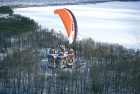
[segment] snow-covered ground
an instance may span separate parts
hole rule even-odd
[[[65,29],[61,20],[58,15],[54,15],[54,10],[58,8],[67,8],[71,10],[74,14],[77,20],[78,26],[78,38],[81,39],[87,37],[93,38],[94,40],[104,42],[114,43],[118,43],[128,48],[140,49],[140,45],[138,44],[137,39],[140,35],[140,9],[140,2],[109,2],[105,3],[94,4],[78,5],[72,5],[58,6],[38,7],[18,8],[14,9],[14,13],[19,14],[30,17],[36,21],[45,28],[52,29],[52,28],[57,32],[61,31],[65,36],[66,34]]]
[[[7,55],[4,53],[0,53],[0,61],[4,61],[3,60]]]

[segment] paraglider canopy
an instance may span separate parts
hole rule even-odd
[[[60,17],[65,27],[69,41],[69,44],[72,44],[76,39],[78,30],[77,26],[77,22],[75,17],[71,11],[65,8],[61,9],[58,9],[54,10],[54,14],[59,14]]]

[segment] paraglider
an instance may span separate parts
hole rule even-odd
[[[62,9],[58,9],[54,10],[54,14],[59,14],[60,17],[64,25],[67,32],[67,35],[69,40],[69,44],[72,44],[76,39],[78,31],[77,22],[75,17],[71,11],[68,9],[64,8]]]

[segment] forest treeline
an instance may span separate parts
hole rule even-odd
[[[85,3],[83,4],[88,3],[92,3],[95,4],[96,3],[107,2],[111,0],[58,0],[60,1],[56,0],[0,0],[0,5],[3,6],[7,5],[8,6],[12,6],[16,7],[19,6],[17,7],[26,6],[39,6],[46,5],[44,6],[48,5],[46,6],[51,5],[74,5],[72,4],[76,5],[74,4],[80,4]]]
[[[137,2],[135,1],[140,1],[140,0],[58,0],[60,1],[56,0],[0,0],[0,6],[12,6],[13,8],[16,7],[14,8],[18,7],[22,7],[33,6],[50,6],[65,5],[72,5],[87,4],[95,4],[107,2],[117,1],[121,1],[125,2],[132,1]]]
[[[124,2],[131,1],[135,1],[133,2],[137,1],[140,1],[140,0],[111,0],[114,1],[126,1]]]
[[[49,29],[44,29],[33,20],[29,18],[13,13],[8,15],[0,17],[0,54],[7,54],[3,60],[0,60],[0,93],[3,94],[63,94],[122,94],[140,94],[140,62],[139,64],[140,58],[140,50],[127,49],[122,46],[118,44],[113,44],[97,42],[90,38],[86,38],[81,40],[76,40],[73,45],[70,46],[75,50],[76,59],[77,67],[73,69],[66,70],[62,69],[51,69],[45,66],[42,66],[40,60],[48,56],[40,56],[40,50],[44,48],[46,52],[49,47],[57,47],[60,42],[64,44],[66,48],[69,47],[67,38],[63,35],[61,31],[55,31],[54,29],[48,30]]]
[[[137,2],[135,1],[140,1],[140,0],[58,0],[60,1],[56,0],[0,0],[0,6],[7,6],[18,7],[33,6],[49,6],[56,5],[54,6],[61,5],[70,5],[85,4],[95,4],[107,2],[116,1],[122,1],[127,2],[128,1],[132,1]]]

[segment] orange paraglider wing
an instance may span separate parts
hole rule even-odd
[[[68,11],[69,11],[72,17],[72,32],[74,33],[70,34],[74,37],[71,38],[73,38],[72,43],[76,40],[78,31],[77,21],[74,15],[70,10],[66,9]],[[73,34],[74,35],[72,35],[72,34]]]
[[[64,25],[67,32],[67,33],[69,40],[69,44],[72,44],[75,40],[77,36],[77,31],[78,31],[77,27],[77,23],[76,19],[73,14],[70,10],[63,8],[65,9],[56,9],[54,12],[54,14],[59,14],[60,17]]]

